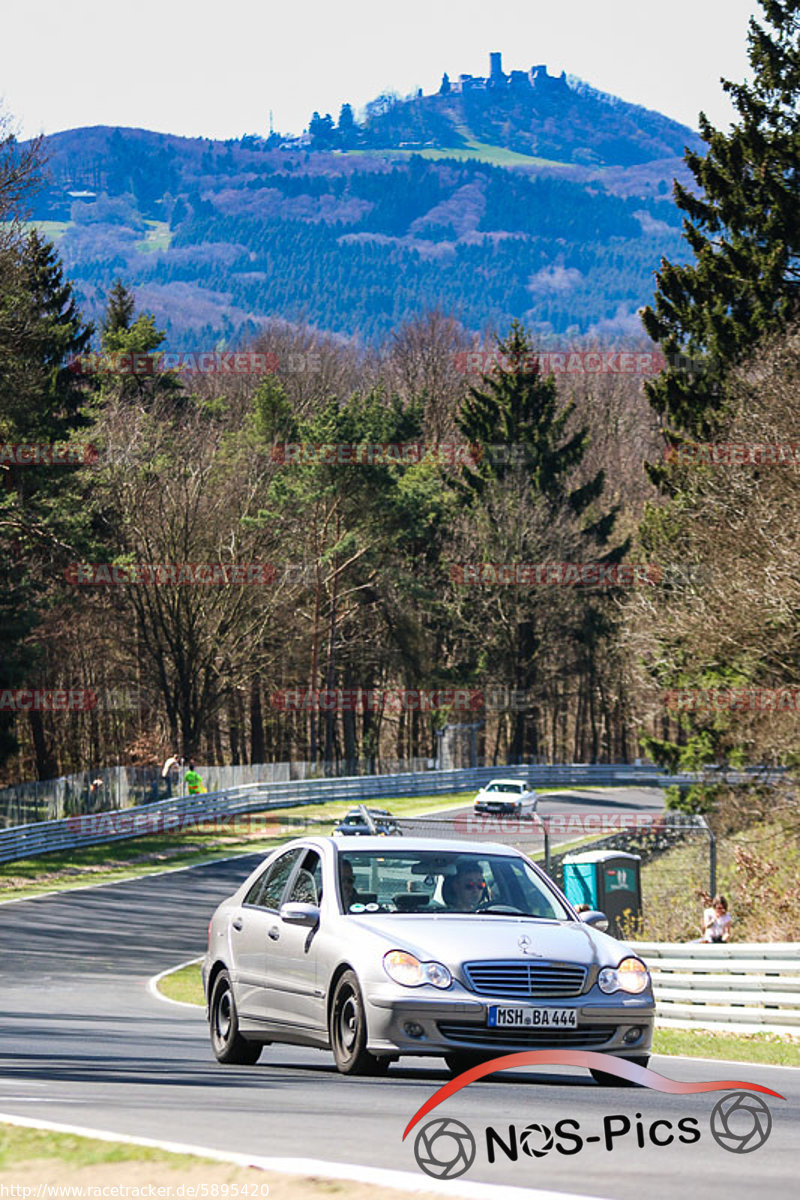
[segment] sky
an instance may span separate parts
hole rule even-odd
[[[443,72],[488,75],[488,52],[501,51],[505,71],[546,63],[551,74],[565,70],[600,89],[661,112],[695,128],[701,108],[716,126],[727,127],[734,113],[718,79],[747,79],[746,36],[749,15],[761,15],[756,0],[569,0],[361,0],[129,0],[25,0],[5,10],[0,28],[0,103],[21,138],[87,125],[121,125],[191,136],[226,138],[268,131],[270,109],[276,131],[300,134],[315,109],[336,116],[345,100],[357,110],[382,92],[436,91]]]

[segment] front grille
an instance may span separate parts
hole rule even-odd
[[[475,962],[465,964],[464,971],[468,984],[472,990],[480,994],[502,997],[525,998],[567,998],[579,996],[584,990],[587,972],[585,967],[572,964],[560,964],[549,962],[510,960],[509,961]]]
[[[552,1048],[567,1046],[586,1048],[603,1045],[614,1037],[617,1031],[617,1026],[594,1025],[568,1029],[493,1028],[466,1022],[438,1022],[438,1031],[446,1039],[472,1045],[479,1045],[488,1047],[499,1046],[523,1049]]]

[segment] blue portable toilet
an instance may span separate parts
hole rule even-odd
[[[592,909],[604,912],[609,920],[609,934],[619,937],[631,932],[630,925],[640,919],[642,911],[640,866],[640,856],[609,850],[566,856],[563,861],[564,892],[572,905],[587,904]],[[623,930],[622,923],[629,927]]]

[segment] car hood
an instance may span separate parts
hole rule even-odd
[[[442,913],[422,916],[397,914],[351,917],[347,919],[363,934],[372,935],[389,949],[405,949],[421,959],[442,961],[451,966],[467,961],[514,959],[560,961],[601,966],[616,966],[628,949],[617,941],[581,922],[557,922],[496,915],[471,917],[467,915]],[[529,938],[528,953],[523,953],[518,940],[523,937]]]

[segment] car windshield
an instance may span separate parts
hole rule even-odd
[[[347,815],[340,824],[345,825],[366,825],[366,820],[362,812],[355,812]],[[367,812],[372,821],[385,822],[392,819],[390,814],[383,810],[368,809]]]
[[[491,783],[487,789],[488,792],[518,793],[523,790],[523,785],[512,783]]]
[[[558,897],[523,858],[500,854],[421,851],[399,851],[393,852],[349,850],[339,856],[339,886],[342,911],[349,914],[438,913],[466,913],[476,915],[522,915],[551,920],[565,920],[571,916]]]

